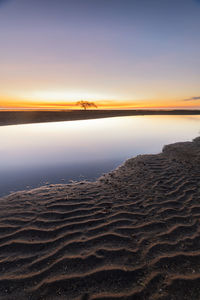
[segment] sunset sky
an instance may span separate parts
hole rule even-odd
[[[99,108],[200,108],[200,0],[0,0],[0,108],[73,108],[76,101],[85,100],[96,102]]]

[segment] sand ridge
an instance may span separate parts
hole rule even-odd
[[[54,122],[65,121],[84,120],[115,117],[130,116],[156,115],[200,115],[200,110],[149,110],[134,110],[130,109],[124,110],[104,110],[100,109],[90,110],[85,110],[41,110],[40,111],[34,110],[15,111],[11,110],[0,110],[0,126],[10,125],[25,124],[35,123]]]
[[[181,143],[165,146],[162,153],[155,155],[144,155],[130,159],[114,171],[104,175],[95,182],[82,182],[65,185],[55,185],[43,187],[29,191],[19,192],[0,199],[0,299],[99,299],[160,299],[165,300],[200,299],[200,137],[191,142]]]

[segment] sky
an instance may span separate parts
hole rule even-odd
[[[200,0],[0,0],[0,108],[73,108],[75,103],[80,100],[93,101],[101,108],[200,108]]]

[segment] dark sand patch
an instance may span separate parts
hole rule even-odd
[[[53,122],[64,121],[83,120],[90,119],[107,118],[112,117],[131,116],[154,115],[200,115],[200,110],[140,110],[89,110],[85,111],[81,110],[51,111],[35,111],[0,111],[0,126],[21,124],[34,123]]]
[[[96,182],[81,182],[73,184],[52,186],[16,193],[0,199],[0,299],[141,299],[160,299],[165,300],[200,299],[200,137],[191,142],[181,143],[165,146],[162,153],[157,155],[143,155],[129,160],[116,170],[102,177]]]

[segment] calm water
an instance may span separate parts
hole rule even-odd
[[[74,180],[86,179],[93,180],[102,174],[113,169],[129,158],[140,154],[153,153],[157,153],[161,151],[163,145],[179,141],[191,140],[200,134],[200,116],[138,116],[136,117],[123,117],[104,119],[37,124],[6,126],[0,127],[0,195],[4,195],[14,191],[35,187],[49,183],[65,183]]]

